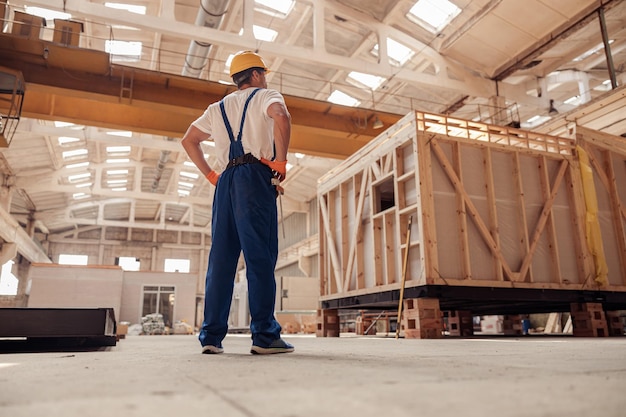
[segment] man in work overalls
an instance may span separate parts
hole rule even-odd
[[[182,145],[192,161],[209,181],[216,186],[212,216],[212,241],[206,277],[204,319],[199,337],[203,353],[214,354],[223,352],[222,341],[227,333],[229,313],[238,259],[242,250],[246,264],[252,339],[251,353],[262,354],[292,352],[294,347],[280,338],[281,327],[274,317],[276,286],[274,272],[278,251],[276,195],[283,189],[276,185],[285,178],[291,127],[290,116],[281,93],[267,88],[265,75],[269,70],[261,57],[251,51],[243,51],[236,54],[231,61],[230,74],[238,89],[219,102],[211,104],[200,118],[192,123],[182,139]],[[217,162],[212,168],[204,158],[200,143],[210,138],[214,140]]]

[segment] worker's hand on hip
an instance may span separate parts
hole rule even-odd
[[[207,175],[206,173],[206,177],[209,181],[209,182],[215,186],[216,186],[219,179],[220,174],[213,170],[211,170]]]
[[[261,158],[261,162],[269,167],[280,181],[283,181],[286,177],[286,166],[287,162],[286,160],[282,161],[270,161],[264,158]]]

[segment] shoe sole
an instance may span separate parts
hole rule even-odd
[[[223,348],[218,348],[214,346],[204,346],[202,350],[202,354],[220,354],[224,352]]]
[[[289,353],[294,351],[294,348],[264,348],[257,346],[252,346],[251,350],[251,354],[256,354],[260,355],[271,354],[285,353]]]

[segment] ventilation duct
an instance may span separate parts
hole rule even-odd
[[[185,64],[181,74],[184,76],[198,78],[204,68],[207,64],[210,49],[212,45],[208,43],[195,40],[190,42],[187,54],[185,58]],[[215,28],[219,28],[226,13],[229,0],[201,0],[200,8],[196,18],[195,25],[204,27]],[[169,156],[170,151],[162,151],[156,170],[151,189],[152,193],[157,191],[158,187]],[[168,136],[167,140],[171,141],[176,140]]]

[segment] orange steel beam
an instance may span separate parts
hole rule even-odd
[[[26,86],[22,116],[39,119],[66,121],[93,126],[119,129],[180,138],[193,120],[202,114],[208,104],[219,100],[235,88],[199,79],[110,64],[110,56],[104,52],[64,46],[41,40],[35,40],[0,33],[0,61],[2,65],[22,72]],[[399,115],[335,105],[331,103],[285,95],[286,103],[292,116],[293,132],[290,151],[342,159],[354,153],[380,132],[362,124],[376,114],[387,127],[399,120]]]

